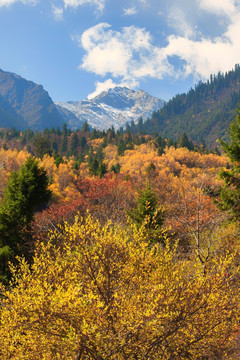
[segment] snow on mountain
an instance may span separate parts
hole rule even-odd
[[[116,129],[123,127],[133,120],[136,124],[140,117],[142,117],[144,121],[151,116],[153,112],[159,110],[164,105],[164,101],[150,95],[146,92],[142,90],[137,91],[131,90],[125,87],[116,87],[103,92],[91,100],[60,102],[55,103],[59,111],[67,110],[75,116],[65,117],[69,127],[73,129],[81,128],[83,122],[87,121],[90,126],[97,128],[95,129],[105,130],[113,126]]]

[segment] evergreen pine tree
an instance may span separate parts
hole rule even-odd
[[[111,167],[110,171],[115,173],[116,174],[120,173],[121,165],[120,166],[119,161],[115,166],[114,163]]]
[[[190,150],[193,150],[194,148],[194,146],[192,142],[190,141],[189,140],[186,134],[187,133],[183,133],[180,137],[178,141],[177,145],[179,148],[184,147]]]
[[[81,131],[84,132],[89,132],[90,130],[89,126],[87,122],[88,121],[84,122],[84,124],[82,126]]]
[[[97,159],[95,157],[92,162],[89,165],[89,170],[90,174],[96,176],[98,174],[99,168],[99,163]]]
[[[60,150],[61,154],[65,152],[66,152],[68,144],[68,140],[67,135],[64,135],[62,139],[61,145],[60,146]]]
[[[52,143],[51,150],[52,148],[52,151],[58,152],[58,144],[55,138]]]
[[[54,150],[53,153],[53,157],[55,161],[55,163],[57,167],[58,168],[61,163],[64,163],[64,161],[61,155]]]
[[[118,144],[117,148],[117,152],[119,156],[123,156],[126,149],[126,146],[122,138],[121,138]]]
[[[63,137],[67,136],[67,127],[66,123],[63,123],[62,129],[62,133]]]
[[[150,186],[149,182],[147,182],[145,188],[139,191],[137,202],[137,207],[130,212],[129,211],[130,218],[139,226],[137,227],[142,227],[146,234],[146,239],[150,244],[158,242],[164,244],[165,238],[165,232],[162,228],[163,223],[165,218],[165,213],[164,209],[158,206],[158,201],[156,195]]]
[[[0,206],[0,257],[1,263],[0,276],[0,280],[6,280],[7,272],[7,262],[13,255],[24,255],[28,260],[29,256],[29,249],[28,245],[30,226],[32,220],[35,212],[41,210],[42,206],[47,204],[51,197],[51,192],[48,188],[48,180],[46,171],[38,166],[38,162],[30,156],[18,171],[11,173],[5,191],[3,199]]]
[[[79,139],[76,133],[77,132],[74,132],[71,138],[70,147],[70,155],[76,155],[76,151],[79,144]]]
[[[238,108],[235,119],[233,121],[230,126],[230,143],[228,144],[222,140],[219,140],[222,147],[225,152],[229,157],[232,164],[232,169],[228,170],[224,170],[220,172],[220,177],[225,181],[225,186],[221,190],[220,197],[220,201],[219,206],[224,210],[229,210],[231,213],[234,219],[239,220],[240,216],[240,108]]]
[[[96,129],[94,128],[90,136],[90,138],[91,140],[99,138],[98,137],[98,133]]]
[[[35,151],[36,156],[41,158],[42,159],[45,154],[51,154],[51,146],[50,141],[46,135],[37,135],[37,136],[34,141]]]
[[[108,170],[107,171],[107,166],[106,164],[102,162],[103,163],[100,163],[98,170],[98,174],[101,179],[105,174],[106,174]]]

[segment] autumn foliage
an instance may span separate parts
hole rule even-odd
[[[239,297],[237,283],[240,269],[233,266],[233,256],[227,254],[213,260],[207,272],[203,273],[202,266],[194,259],[179,262],[176,257],[176,246],[171,248],[169,242],[164,248],[157,244],[150,249],[141,231],[134,228],[124,230],[109,223],[103,227],[89,216],[84,221],[77,218],[72,226],[65,224],[62,233],[53,233],[47,242],[38,243],[32,267],[21,259],[19,269],[13,269],[14,277],[14,287],[10,290],[2,288],[0,342],[0,351],[1,359],[165,359],[188,359],[209,358],[220,359],[224,354],[229,360],[234,352],[234,338],[238,330],[239,314]]]
[[[47,207],[35,213],[31,223],[31,251],[34,255],[30,262],[20,256],[17,260],[19,265],[11,266],[12,275],[11,282],[5,287],[1,284],[0,311],[0,358],[4,360],[33,359],[111,360],[152,359],[236,360],[239,352],[239,255],[239,223],[228,223],[228,214],[217,207],[219,191],[223,183],[218,174],[220,169],[226,170],[230,164],[225,155],[207,154],[191,151],[185,148],[165,147],[161,154],[154,141],[143,138],[141,144],[130,146],[126,143],[127,134],[118,145],[112,141],[113,131],[108,131],[105,139],[79,139],[78,147],[89,147],[90,151],[82,154],[82,162],[76,163],[74,156],[61,156],[57,158],[46,154],[37,159],[39,166],[44,168],[48,176],[52,198]],[[3,197],[11,172],[19,170],[30,155],[26,149],[21,151],[0,149],[0,202]],[[98,164],[104,164],[107,174],[92,175],[89,158],[98,159]],[[119,150],[121,143],[125,148]]]

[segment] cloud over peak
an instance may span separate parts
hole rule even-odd
[[[239,35],[240,31],[240,11],[238,6],[240,1],[228,0],[196,0],[195,6],[200,10],[213,16],[215,21],[222,15],[228,19],[221,36],[204,36],[195,24],[192,28],[183,9],[179,9],[172,1],[173,6],[168,9],[168,21],[169,29],[175,29],[166,38],[166,42],[164,46],[157,44],[151,33],[144,28],[133,25],[115,30],[107,23],[100,23],[84,31],[79,41],[79,45],[84,49],[85,53],[80,64],[80,68],[102,77],[103,81],[97,83],[97,88],[111,86],[112,83],[127,83],[129,87],[139,86],[141,81],[148,78],[159,79],[170,77],[174,79],[187,77],[191,75],[197,80],[206,80],[210,75],[219,71],[224,72],[232,68],[240,59]],[[139,1],[146,5],[146,1]],[[111,80],[105,78],[111,76]],[[133,10],[128,9],[130,14]]]
[[[170,65],[165,62],[164,53],[160,48],[156,47],[152,44],[152,39],[150,34],[146,29],[133,26],[123,27],[120,32],[112,30],[110,25],[106,23],[101,23],[83,32],[81,37],[80,44],[86,52],[82,60],[81,68],[94,73],[103,77],[108,74],[122,82],[138,86],[139,80],[147,76],[161,78],[163,72],[168,74],[172,70]]]

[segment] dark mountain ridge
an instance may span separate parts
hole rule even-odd
[[[34,82],[23,79],[22,77],[13,73],[7,72],[0,70],[0,127],[11,127],[13,126],[19,129],[31,128],[33,130],[41,130],[62,125],[64,121],[62,117],[59,113],[55,105],[49,95],[47,91],[44,90],[42,85],[35,84]],[[7,121],[11,118],[11,122]]]
[[[185,132],[191,139],[199,143],[204,141],[207,145],[212,146],[216,145],[216,140],[220,137],[227,138],[228,126],[235,116],[235,110],[240,100],[240,66],[236,65],[234,70],[224,73],[226,74],[211,75],[209,80],[205,83],[201,82],[192,89],[186,94],[178,94],[169,101],[158,111],[153,113],[152,117],[144,123],[140,122],[137,126],[129,128],[134,131],[142,131],[148,134],[155,133],[160,133],[162,136],[175,139],[179,137],[181,133]]]

